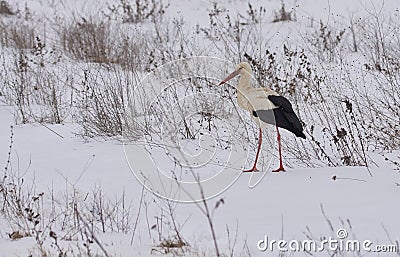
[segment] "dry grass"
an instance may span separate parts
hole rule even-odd
[[[288,11],[286,10],[284,2],[282,1],[280,10],[274,12],[274,18],[272,22],[274,23],[277,22],[284,22],[291,21],[295,20],[294,19],[293,15],[294,16],[292,11]]]
[[[16,11],[14,11],[10,4],[6,1],[2,0],[1,2],[0,0],[0,15],[15,15],[16,13]]]
[[[108,6],[108,9],[104,12],[105,16],[111,20],[115,20],[120,21],[124,23],[140,23],[150,19],[153,23],[154,22],[161,20],[165,12],[166,8],[168,8],[169,4],[165,5],[163,1],[149,0],[134,0],[136,1],[128,0],[118,0],[120,1],[115,1],[116,3]]]
[[[76,22],[70,23],[64,26],[60,35],[63,48],[65,52],[75,59],[83,61],[109,65],[119,65],[125,68],[131,69],[135,69],[139,67],[142,53],[141,49],[142,43],[139,35],[133,36],[128,36],[129,33],[124,33],[120,27],[113,27],[110,22],[97,21],[83,19],[81,22]]]
[[[34,26],[30,25],[25,22],[20,20],[10,21],[4,21],[0,20],[0,44],[4,47],[19,49],[30,49],[35,45],[35,41],[37,34],[35,30]]]
[[[89,137],[97,136],[112,137],[117,137],[122,136],[123,132],[126,136],[130,135],[133,139],[143,134],[139,126],[135,127],[126,128],[124,124],[127,124],[129,118],[129,124],[135,124],[134,120],[130,119],[128,102],[131,102],[132,92],[137,81],[137,74],[118,68],[107,71],[105,70],[95,72],[89,69],[85,70],[84,73],[81,86],[76,91],[76,105],[77,111],[75,118],[83,128],[83,135]]]

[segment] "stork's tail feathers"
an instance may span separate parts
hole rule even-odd
[[[305,139],[306,139],[306,137],[304,133],[302,132],[304,131],[294,131],[296,132],[292,131],[290,132],[292,132],[298,137]]]

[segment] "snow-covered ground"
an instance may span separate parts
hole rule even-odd
[[[268,142],[276,143],[274,129],[265,130],[266,141],[260,163],[263,171],[255,173],[241,173],[241,169],[249,167],[254,157],[253,143],[245,145],[232,144],[216,147],[206,134],[194,143],[190,140],[177,142],[163,138],[157,141],[157,136],[141,138],[137,141],[124,144],[122,140],[95,138],[82,138],[78,124],[69,122],[58,124],[15,124],[15,110],[1,95],[0,98],[0,148],[0,164],[6,167],[3,174],[16,177],[31,198],[44,191],[43,201],[37,205],[48,223],[40,224],[39,235],[43,230],[44,246],[50,257],[59,254],[61,248],[70,256],[129,256],[216,256],[215,241],[222,256],[302,256],[308,254],[303,250],[295,251],[297,241],[301,245],[304,240],[312,240],[319,247],[324,246],[324,250],[310,249],[309,253],[314,256],[399,256],[400,226],[400,179],[399,172],[382,157],[379,151],[369,153],[375,164],[368,167],[330,167],[306,168],[289,159],[292,167],[285,172],[270,173],[278,161],[271,152],[277,149]],[[301,1],[285,1],[287,9],[295,8],[297,21],[292,24],[267,22],[263,25],[271,35],[271,48],[280,47],[286,42],[301,42],[312,19],[333,25],[350,15],[364,14],[365,6],[380,9],[382,1],[353,1],[305,0]],[[0,218],[0,256],[46,256],[40,249],[37,238],[31,236],[13,240],[10,234],[23,229],[3,214]],[[19,9],[26,5],[39,16],[61,16],[65,13],[97,13],[107,7],[106,1],[48,1],[29,0],[17,2]],[[212,1],[171,1],[166,13],[167,17],[181,17],[194,27],[207,25]],[[108,209],[115,216],[104,218],[107,228],[105,233],[101,232],[101,220],[93,220],[80,232],[61,230],[63,221],[51,223],[51,215],[55,213],[68,224],[79,221],[90,221],[90,217],[104,217],[93,212]],[[281,0],[252,1],[254,7],[265,6],[267,18],[281,7]],[[237,10],[246,10],[247,2],[227,0],[219,4],[233,13]],[[385,0],[382,11],[399,13],[398,0]],[[81,212],[63,216],[53,208],[65,208],[66,215],[76,200]],[[231,123],[225,126],[221,121],[219,139],[225,138],[225,129],[232,133],[239,124]],[[360,244],[360,251],[346,251],[345,247],[347,240],[357,240]],[[181,151],[174,151],[177,145],[184,148],[195,160],[187,160]],[[181,239],[188,245],[179,247],[165,246],[167,242],[177,242]],[[227,70],[220,70],[215,79],[223,79],[222,75],[234,68],[234,64]],[[200,172],[201,183],[197,183],[192,171]],[[176,161],[180,158],[181,164],[190,163],[189,167],[176,167]],[[289,141],[297,140],[288,133],[281,133]],[[58,235],[58,241],[49,235],[52,230]],[[274,240],[273,249],[263,249]],[[112,212],[113,205],[125,209]],[[87,238],[94,240],[86,248]],[[10,130],[13,134],[10,152]],[[199,201],[202,197],[208,198],[207,202]],[[397,158],[396,151],[388,154]],[[99,202],[110,206],[98,207]],[[165,173],[169,179],[160,178]],[[256,135],[249,135],[254,142]],[[256,130],[250,125],[252,134]],[[336,245],[342,243],[342,249]]]

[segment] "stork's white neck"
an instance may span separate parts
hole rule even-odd
[[[250,73],[246,71],[242,71],[240,75],[239,84],[238,82],[237,91],[237,100],[240,107],[245,110],[252,111],[253,109],[253,105],[249,101],[249,95],[253,88],[252,87],[250,83],[251,81],[251,73]]]
[[[251,81],[251,74],[249,72],[245,71],[241,73],[239,81],[238,88],[240,90],[247,90],[252,88],[250,83]]]

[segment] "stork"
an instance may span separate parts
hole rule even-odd
[[[276,92],[266,87],[259,88],[255,88],[250,85],[252,74],[252,69],[249,63],[245,62],[241,62],[232,73],[219,83],[220,86],[238,75],[241,75],[237,87],[237,101],[239,106],[243,109],[250,112],[253,119],[259,127],[258,147],[254,164],[252,168],[242,172],[251,172],[258,171],[257,167],[256,167],[262,142],[262,131],[268,123],[276,126],[277,134],[278,148],[280,163],[280,167],[272,172],[276,172],[285,171],[282,160],[281,145],[281,136],[279,131],[279,127],[287,130],[293,133],[298,137],[306,139],[301,122],[295,113],[290,102],[285,97],[281,96]]]

